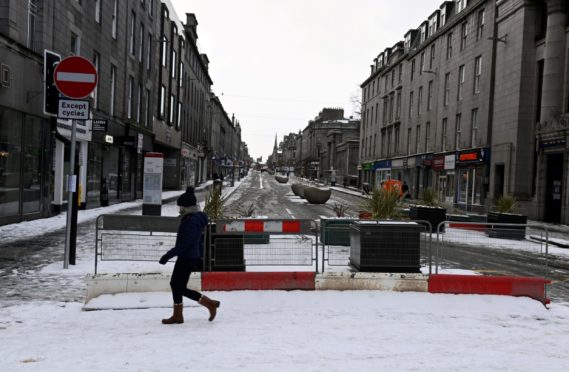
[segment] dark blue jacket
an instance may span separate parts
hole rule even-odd
[[[201,259],[203,256],[203,244],[202,233],[209,222],[206,214],[202,212],[195,212],[183,216],[178,229],[175,247],[170,250],[166,253],[168,259],[177,256],[184,259]]]

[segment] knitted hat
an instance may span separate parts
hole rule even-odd
[[[179,206],[186,207],[195,206],[197,203],[196,197],[194,191],[194,187],[190,186],[186,189],[185,193],[180,196],[177,200],[177,205]]]

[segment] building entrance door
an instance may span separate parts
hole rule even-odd
[[[551,154],[547,156],[547,167],[545,211],[544,219],[546,222],[559,223],[561,220],[562,192],[563,186],[563,168],[564,158],[563,154]]]

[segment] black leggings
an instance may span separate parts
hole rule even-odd
[[[201,293],[187,288],[187,286],[191,272],[195,268],[199,265],[195,260],[178,258],[175,264],[170,283],[173,297],[174,303],[178,304],[183,302],[183,295],[197,302],[201,297]]]

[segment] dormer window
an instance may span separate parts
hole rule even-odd
[[[421,28],[421,43],[423,43],[426,39],[427,35],[426,34],[426,28],[427,27],[423,26]]]
[[[456,0],[456,12],[458,13],[465,9],[467,5],[467,0]]]
[[[446,21],[446,6],[443,6],[440,11],[440,27],[443,27],[445,25]]]

